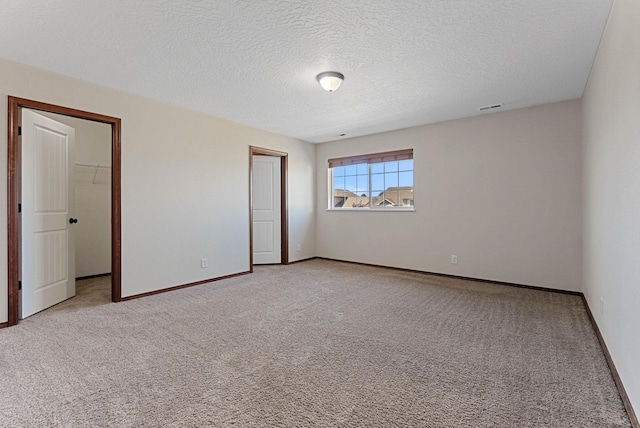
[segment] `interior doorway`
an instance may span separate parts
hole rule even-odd
[[[249,184],[250,216],[250,270],[252,273],[254,264],[288,264],[288,225],[287,182],[288,153],[250,146],[249,160],[250,170]],[[267,180],[267,182],[254,183],[254,179],[259,180]],[[255,207],[261,208],[257,213]],[[261,192],[256,196],[255,191]],[[257,254],[256,249],[260,250]]]
[[[9,265],[8,274],[8,298],[9,308],[7,325],[15,325],[18,321],[20,310],[20,244],[21,228],[20,197],[22,189],[21,178],[22,171],[21,150],[22,116],[23,109],[57,114],[69,117],[108,124],[111,129],[110,141],[111,163],[110,175],[111,219],[111,301],[116,302],[121,301],[121,217],[120,200],[121,196],[120,177],[120,150],[121,120],[117,118],[79,110],[9,96],[8,157],[8,227],[9,231],[8,242]]]

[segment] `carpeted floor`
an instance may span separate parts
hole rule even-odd
[[[580,298],[575,296],[319,260],[290,265],[257,267],[254,274],[117,304],[109,303],[108,277],[79,283],[79,296],[0,332],[0,425],[4,427],[218,427],[367,427],[629,427],[628,419]]]

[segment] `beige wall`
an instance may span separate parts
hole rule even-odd
[[[75,212],[79,222],[74,226],[75,238],[75,277],[81,277],[107,273],[111,272],[111,168],[92,168],[76,165],[74,169],[75,193]],[[75,163],[107,166],[111,166],[111,127],[106,124],[50,113],[40,113],[55,120],[75,128]]]
[[[249,144],[289,152],[290,261],[315,256],[314,217],[315,149],[313,145],[103,87],[6,61],[0,60],[0,117],[7,118],[7,94],[122,118],[122,295],[128,296],[201,280],[246,271],[249,267],[248,161]],[[7,320],[7,302],[6,227],[0,230],[0,323]],[[6,149],[0,152],[0,217],[6,225]],[[4,118],[0,123],[0,140],[6,148],[7,122]],[[201,269],[199,260],[204,257],[209,258],[209,268]],[[301,252],[295,251],[297,243],[301,243]]]
[[[640,266],[640,24],[640,3],[636,0],[615,0],[584,96],[584,213],[584,264],[585,294],[636,413],[640,412]]]
[[[397,267],[575,291],[581,291],[582,252],[580,102],[576,100],[537,107],[510,111],[318,145],[317,150],[317,252],[318,256]],[[327,159],[337,157],[405,148],[414,148],[415,212],[397,212],[327,211]],[[451,255],[458,255],[459,265],[450,264]]]

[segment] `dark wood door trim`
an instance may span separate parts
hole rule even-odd
[[[121,287],[121,119],[113,117],[31,100],[8,96],[8,166],[7,170],[8,188],[8,317],[7,327],[18,323],[19,305],[19,291],[18,287],[19,273],[19,217],[18,208],[20,189],[19,134],[18,130],[21,125],[21,109],[25,108],[59,114],[109,124],[112,131],[111,141],[112,149],[111,214],[112,231],[111,236],[112,258],[112,302],[118,302],[122,300]]]
[[[288,197],[287,193],[288,187],[288,153],[254,146],[250,146],[249,159],[249,228],[250,272],[253,272],[253,212],[252,193],[253,187],[252,183],[253,175],[253,155],[281,157],[281,251],[281,264],[285,265],[289,264],[288,246]]]

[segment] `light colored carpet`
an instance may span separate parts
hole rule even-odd
[[[213,426],[262,427],[362,427],[366,426],[473,427],[629,427],[629,422],[580,298],[575,296],[319,260],[290,265],[257,267],[254,274],[117,304],[109,303],[108,282],[103,278],[81,283],[79,296],[0,332],[0,425],[8,427],[190,427]]]

